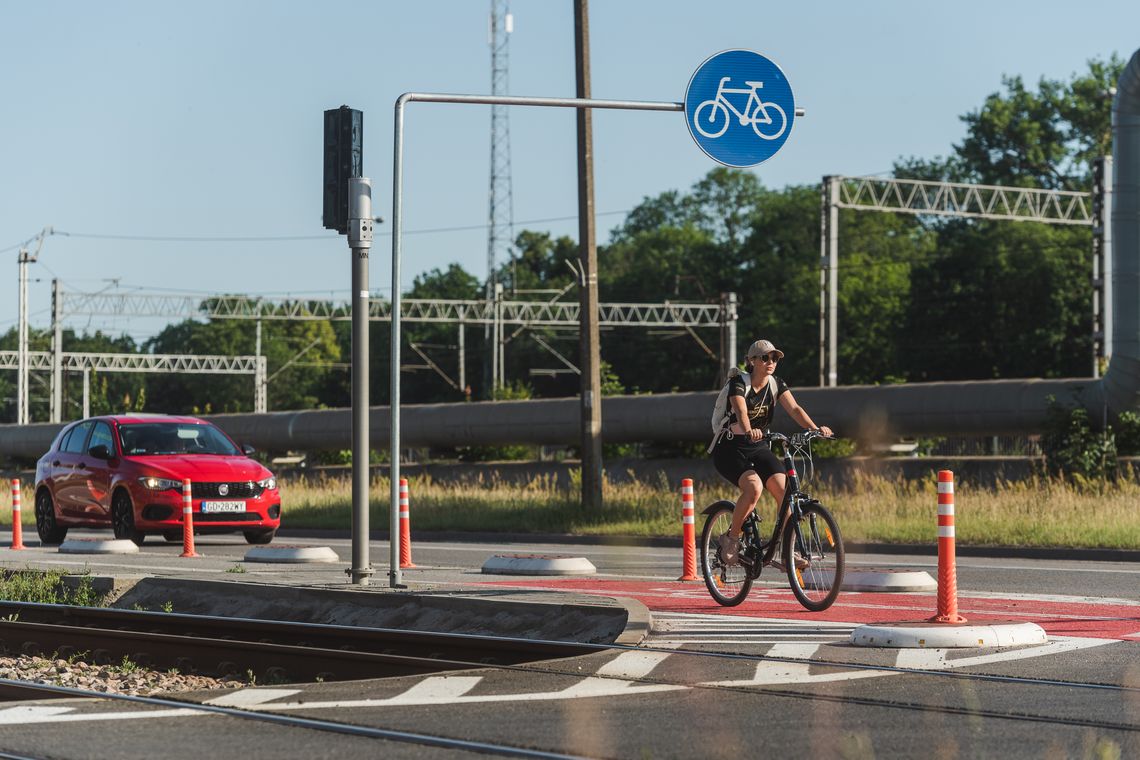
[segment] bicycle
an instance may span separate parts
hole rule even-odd
[[[762,81],[746,81],[747,89],[725,87],[732,77],[724,77],[720,80],[715,97],[701,102],[694,111],[693,124],[697,131],[707,138],[716,139],[722,136],[727,130],[730,123],[729,111],[735,114],[741,126],[750,125],[759,138],[773,141],[782,135],[787,125],[787,117],[781,106],[774,102],[762,102],[757,91],[764,86]],[[743,111],[738,110],[726,96],[726,94],[745,94],[749,95]],[[702,127],[701,113],[707,106],[710,110],[707,119],[712,131],[707,131]],[[773,118],[769,112],[770,108],[779,116],[778,120]],[[723,125],[717,128],[716,124],[723,118]]]
[[[782,561],[792,592],[801,605],[811,611],[822,611],[831,606],[839,594],[845,569],[845,551],[838,525],[828,510],[816,499],[801,489],[794,459],[799,456],[812,467],[810,441],[820,438],[831,438],[814,429],[788,436],[773,431],[764,435],[770,442],[783,444],[783,458],[787,479],[785,492],[770,539],[765,542],[760,533],[760,520],[755,509],[744,522],[738,564],[730,567],[720,557],[719,538],[729,529],[735,504],[727,500],[718,501],[703,510],[707,518],[700,537],[701,569],[708,592],[721,606],[736,606],[743,601],[764,567],[779,562],[775,557],[778,548],[781,553]]]

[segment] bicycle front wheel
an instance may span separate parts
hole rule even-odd
[[[723,606],[736,606],[745,599],[753,583],[753,579],[747,569],[739,564],[731,566],[726,565],[720,557],[719,538],[730,529],[734,506],[732,502],[724,501],[715,505],[708,515],[700,537],[700,553],[702,574],[707,588],[713,599]]]
[[[693,125],[700,134],[707,138],[713,139],[721,137],[728,130],[730,119],[727,108],[716,100],[710,99],[699,104],[693,114]]]
[[[790,519],[784,533],[782,551],[787,574],[793,594],[802,606],[811,611],[822,611],[831,606],[840,592],[845,568],[845,552],[838,525],[830,513],[816,501],[802,506],[799,519]]]

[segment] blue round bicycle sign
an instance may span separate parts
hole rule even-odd
[[[783,146],[791,132],[795,116],[795,101],[789,82],[780,68],[766,57],[750,50],[736,49],[721,52],[707,59],[694,73],[687,88],[684,103],[687,126],[695,142],[712,159],[727,166],[738,167],[754,166],[770,158]]]

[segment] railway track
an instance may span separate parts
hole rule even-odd
[[[234,646],[244,653],[261,646],[268,657],[256,665],[282,668],[277,674],[305,680],[295,674],[328,673],[333,679],[413,675],[450,670],[488,667],[565,678],[571,686],[583,677],[583,670],[540,664],[543,660],[622,651],[646,651],[646,647],[544,641],[277,622],[0,602],[0,617],[8,619],[0,628],[6,647],[43,647],[44,631],[55,625],[56,634],[77,637],[84,631],[117,643],[123,656],[134,657],[144,642],[155,661],[179,657],[201,658],[201,667],[224,656],[237,663]],[[516,757],[559,758],[571,755],[499,742],[472,742],[443,734],[407,732],[331,720],[292,716],[277,710],[252,707],[232,708],[177,699],[102,694],[65,687],[0,681],[0,696],[9,699],[33,700],[82,697],[121,700],[141,705],[223,715],[260,722],[436,747]],[[1014,700],[1008,708],[932,703],[919,699],[877,697],[871,694],[844,694],[803,688],[682,682],[647,675],[639,677],[614,677],[640,684],[669,684],[712,693],[756,693],[778,699],[827,702],[895,710],[902,714],[933,713],[970,716],[986,720],[1060,724],[1087,729],[1140,733],[1140,724],[1098,715],[1077,716],[1018,709]],[[948,681],[971,681],[1012,687],[1116,692],[1134,699],[1140,688],[1129,685],[1024,677],[978,672],[957,672],[813,659],[811,665],[832,668],[875,671]],[[686,658],[803,663],[804,659],[714,651],[672,650],[672,654]],[[166,655],[151,641],[173,644],[177,649]],[[206,645],[205,653],[186,654],[196,644]]]
[[[260,683],[343,680],[415,675],[484,666],[506,666],[596,652],[596,647],[585,644],[414,631],[315,624],[0,601],[0,653],[76,657],[100,664],[118,663],[125,657],[139,666],[160,670],[175,668],[184,673],[223,676],[253,674]]]

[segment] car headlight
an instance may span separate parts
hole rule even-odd
[[[147,489],[158,491],[169,490],[180,490],[182,486],[182,482],[177,480],[162,478],[151,476],[139,477],[139,482]]]
[[[271,476],[258,482],[256,484],[264,490],[275,490],[277,487],[277,482],[275,477]]]

